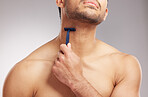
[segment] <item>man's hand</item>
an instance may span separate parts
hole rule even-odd
[[[85,79],[84,78],[82,72],[82,64],[79,56],[78,56],[73,52],[71,48],[71,44],[69,42],[67,46],[65,45],[67,44],[61,44],[60,46],[60,50],[61,50],[58,54],[58,55],[57,59],[56,59],[52,69],[52,71],[58,80],[65,84],[69,87],[71,87],[73,84],[81,81]]]
[[[58,54],[58,56],[56,60],[55,59],[55,64],[53,66],[52,71],[58,80],[65,84],[73,91],[76,96],[77,97],[102,97],[97,91],[94,87],[92,87],[90,83],[84,78],[82,68],[82,63],[80,57],[79,57],[73,52],[71,48],[71,44],[69,42],[67,46],[65,44],[61,44],[60,46],[60,50],[61,50]]]

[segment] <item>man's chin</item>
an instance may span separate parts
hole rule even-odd
[[[83,18],[77,20],[80,22],[91,24],[95,24],[95,25],[99,24],[99,20],[97,19],[92,18],[88,17]]]
[[[83,18],[85,20],[89,22],[90,23],[95,23],[99,22],[99,16],[98,16],[95,14],[91,14],[93,13],[89,14],[85,14]]]
[[[99,16],[95,15],[97,14],[94,14],[90,13],[92,14],[84,13],[80,13],[82,14],[77,14],[77,17],[76,15],[75,20],[77,20],[84,23],[97,24],[99,23]]]
[[[99,24],[99,21],[100,15],[97,14],[96,10],[92,9],[88,7],[89,8],[83,8],[85,9],[81,8],[81,10],[79,9],[74,10],[76,11],[69,11],[68,9],[67,14],[68,15],[70,19],[78,20],[80,22],[94,24]]]

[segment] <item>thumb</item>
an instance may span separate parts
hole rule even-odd
[[[71,43],[69,43],[67,44],[68,48],[72,49],[71,48]]]

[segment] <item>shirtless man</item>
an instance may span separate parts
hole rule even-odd
[[[126,54],[103,42],[95,38],[96,29],[97,25],[104,21],[108,13],[107,5],[108,1],[106,0],[56,0],[57,6],[61,8],[61,29],[60,33],[56,38],[42,46],[36,50],[27,57],[20,62],[17,63],[12,69],[8,75],[5,82],[3,90],[3,97],[140,97],[139,90],[140,90],[141,72],[140,65],[136,57],[132,55]],[[69,27],[76,28],[76,32],[70,32],[70,42],[67,46],[65,43],[66,39],[66,31],[64,31],[64,27]]]

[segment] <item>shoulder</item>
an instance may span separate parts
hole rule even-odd
[[[117,73],[121,74],[125,76],[130,74],[133,73],[141,75],[141,65],[137,57],[133,55],[121,52],[115,52],[117,53],[112,53],[111,55],[111,59],[114,61]]]
[[[132,55],[128,55],[124,57],[123,62],[124,60],[125,70],[125,74],[128,78],[129,75],[131,78],[138,77],[140,80],[141,78],[141,66],[139,60],[137,59],[138,58]]]
[[[114,47],[108,44],[101,41],[102,46],[103,44],[102,48],[103,48],[102,52],[106,52],[104,53],[105,57],[107,56],[116,62],[123,63],[125,67],[126,65],[127,67],[127,65],[139,67],[140,65],[139,60],[133,55],[125,53],[120,51]],[[131,65],[133,64],[138,64],[136,65]]]
[[[117,68],[116,67],[116,72],[114,77],[115,81],[115,88],[112,94],[112,97],[114,96],[118,96],[116,97],[123,95],[126,97],[139,97],[139,94],[142,76],[140,63],[139,62],[137,58],[135,56],[127,54],[123,54],[123,55],[121,54],[119,58],[117,59],[119,59],[116,66]]]
[[[141,78],[141,66],[139,61],[137,57],[133,55],[125,53],[122,52],[115,48],[110,45],[107,44],[103,42],[102,43],[104,46],[106,52],[107,52],[106,56],[113,62],[116,69],[115,68],[116,72],[116,78],[121,80],[122,79],[124,78],[122,77],[126,77],[126,78],[130,76],[131,75],[133,75],[133,77],[129,77],[134,79],[134,77],[140,80]]]
[[[137,57],[133,55],[121,52],[113,52],[115,53],[111,53],[109,57],[112,61],[114,64],[117,75],[118,73],[120,77],[121,76],[123,75],[125,75],[123,76],[128,75],[132,73],[139,74],[141,75],[141,65]]]
[[[7,77],[4,84],[3,93],[4,97],[10,97],[11,94],[11,97],[16,97],[17,95],[17,97],[21,95],[21,97],[25,97],[34,95],[34,94],[37,90],[38,86],[41,82],[45,80],[46,77],[50,75],[51,67],[51,66],[47,64],[50,64],[50,62],[37,60],[24,60],[20,62],[15,65],[11,70],[7,76]]]
[[[119,53],[115,53],[113,54],[114,56],[115,61],[116,59],[117,67],[122,67],[123,70],[126,71],[130,69],[133,70],[137,69],[141,69],[140,63],[137,57],[133,55],[128,54],[120,52],[121,53],[117,52]]]
[[[40,47],[35,50],[28,56],[27,57],[26,59],[40,59],[47,60],[51,60],[55,58],[57,53],[59,50],[58,44],[56,43],[56,39],[54,39],[46,43]]]
[[[23,94],[24,96],[21,95],[21,97],[30,97],[30,95],[33,95],[38,88],[38,86],[47,81],[51,74],[51,69],[54,62],[54,58],[56,57],[57,48],[56,45],[53,45],[52,41],[45,44],[34,51],[28,56],[24,59],[16,64],[11,70],[7,76],[6,80],[5,81],[3,91],[4,95],[8,95],[3,97],[7,97],[13,97],[20,96],[20,94]]]
[[[125,83],[123,82],[127,83],[127,82],[131,84],[132,86],[132,83],[134,88],[134,86],[136,87],[140,87],[140,83],[142,78],[141,66],[139,60],[138,61],[137,57],[134,56],[129,54],[123,53],[119,53],[115,54],[114,58],[116,61],[116,67],[115,65],[116,69],[115,68],[116,72],[115,75],[115,80],[116,84]],[[140,88],[135,88],[138,89]]]
[[[141,83],[142,77],[141,67],[140,64],[139,60],[135,56],[128,54],[120,52],[121,53],[116,53],[112,54],[112,58],[113,58],[115,65],[114,63],[115,69],[114,79],[115,85],[115,92],[114,90],[113,95],[117,94],[118,96],[121,95],[125,95],[127,94],[125,93],[129,93],[127,95],[130,95],[133,97],[138,97],[140,96],[136,96],[134,95],[139,95],[139,91]],[[132,96],[133,94],[134,96]],[[127,97],[129,96],[125,96]]]

